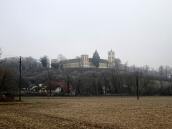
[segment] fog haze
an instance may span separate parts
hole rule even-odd
[[[58,54],[62,54],[69,58],[74,58],[83,54],[89,54],[90,57],[97,48],[101,58],[107,58],[107,52],[112,49],[116,52],[116,57],[121,59],[123,63],[128,62],[129,66],[134,64],[139,66],[148,65],[152,67],[157,67],[161,65],[168,65],[172,66],[172,61],[171,57],[172,53],[172,0],[96,0],[88,0],[84,1],[78,0],[31,0],[27,1],[21,0],[0,0],[0,46],[3,50],[3,57],[16,56],[32,56],[39,59],[42,55],[47,55],[51,58],[56,58]]]

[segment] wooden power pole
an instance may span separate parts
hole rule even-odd
[[[20,55],[19,64],[19,101],[21,101],[21,78],[22,74],[21,76],[22,66],[21,61],[21,57]]]
[[[136,75],[136,86],[137,88],[136,87],[137,100],[139,100],[139,72],[137,72]]]

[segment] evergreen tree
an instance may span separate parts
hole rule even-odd
[[[49,68],[50,62],[49,58],[46,56],[44,56],[40,58],[40,62],[41,62],[43,67],[45,68]]]
[[[99,66],[100,61],[100,57],[97,51],[98,50],[96,50],[93,55],[92,61],[94,65],[98,68]]]

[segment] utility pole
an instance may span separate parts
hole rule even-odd
[[[50,70],[49,72],[49,66],[47,66],[47,74],[48,82],[49,92],[49,96],[52,96],[52,88],[50,80],[50,72],[49,74]]]
[[[19,101],[21,101],[21,78],[22,74],[21,76],[22,66],[21,61],[21,57],[20,55],[19,64]]]
[[[136,87],[137,100],[139,100],[139,72],[136,72],[136,86],[137,88]]]
[[[67,92],[69,96],[70,90],[70,78],[68,74],[67,77]]]

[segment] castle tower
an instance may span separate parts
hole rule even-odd
[[[89,67],[89,59],[88,55],[81,55],[81,67]]]
[[[115,52],[111,50],[111,51],[108,52],[108,67],[111,68],[115,66]]]

